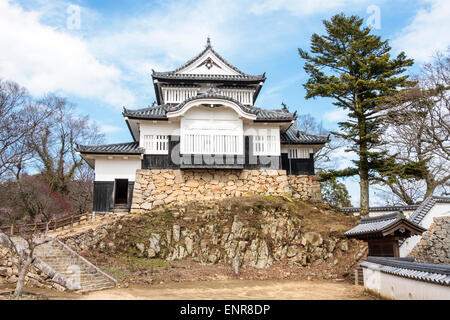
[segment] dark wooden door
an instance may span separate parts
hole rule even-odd
[[[128,180],[126,179],[116,179],[115,182],[115,204],[127,204],[128,194]]]

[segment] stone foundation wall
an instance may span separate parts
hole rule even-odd
[[[411,254],[416,260],[418,262],[436,264],[443,264],[450,265],[450,217],[440,217],[434,219],[434,222],[430,230],[423,233],[422,238],[412,251]]]
[[[287,195],[297,199],[318,201],[322,200],[320,184],[315,176],[288,176],[285,170],[172,170],[168,169],[156,170],[140,169],[136,173],[131,211],[138,212],[151,209],[156,206],[173,204],[196,200],[207,200],[258,194],[278,196]]]

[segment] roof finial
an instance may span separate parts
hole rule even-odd
[[[211,47],[211,44],[210,37],[208,34],[207,41],[207,47]]]

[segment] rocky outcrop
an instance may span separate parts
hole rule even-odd
[[[157,206],[168,205],[196,200],[206,200],[253,195],[291,196],[295,199],[321,201],[321,195],[320,184],[315,176],[302,175],[298,176],[288,176],[285,170],[150,170],[137,170],[133,194],[131,212],[143,212]]]
[[[419,243],[415,246],[410,255],[414,257],[417,262],[436,264],[443,264],[450,265],[450,217],[441,217],[437,218],[434,218],[434,222],[430,229],[424,233],[423,232],[422,238]]]
[[[343,232],[323,232],[311,230],[311,221],[304,218],[303,214],[311,215],[311,207],[300,202],[284,200],[274,200],[248,201],[245,197],[222,203],[213,202],[197,203],[193,207],[177,205],[169,208],[154,209],[151,213],[132,216],[101,227],[97,229],[71,236],[63,241],[78,250],[99,250],[113,256],[119,252],[144,258],[160,258],[170,261],[183,259],[189,257],[201,264],[214,264],[222,262],[241,267],[265,268],[277,261],[287,261],[290,265],[307,266],[324,262],[338,264],[338,257],[351,249],[353,243],[342,236]],[[327,226],[319,226],[318,230],[323,230]]]

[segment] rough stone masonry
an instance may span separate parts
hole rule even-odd
[[[136,171],[136,180],[134,186],[132,207],[130,212],[139,212],[151,209],[156,206],[167,205],[195,200],[206,200],[253,195],[290,196],[296,199],[318,201],[322,200],[320,184],[316,176],[306,175],[287,175],[285,170],[172,170],[168,169],[158,170],[141,169]]]
[[[434,222],[430,229],[424,233],[423,233],[421,241],[415,246],[411,254],[418,262],[426,263],[450,265],[450,217],[440,217],[438,218],[434,218]]]

